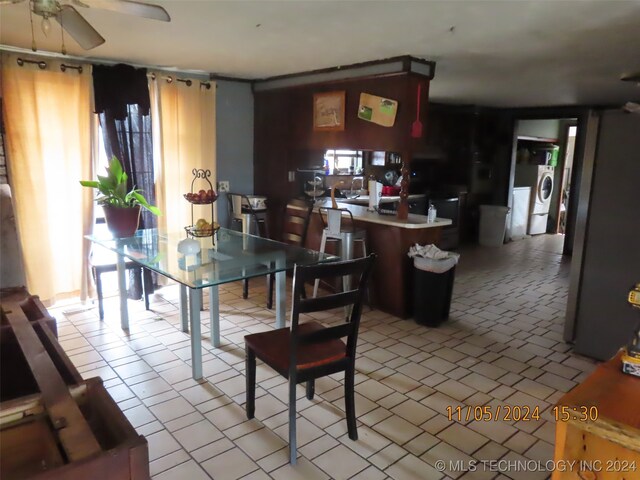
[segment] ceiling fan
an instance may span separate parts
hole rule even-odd
[[[74,6],[86,8],[97,8],[140,17],[169,22],[171,18],[163,7],[156,5],[142,2],[127,0],[71,0],[71,4],[62,3],[56,0],[29,0],[31,13],[42,17],[42,28],[46,36],[50,28],[50,18],[54,18],[61,26],[83,49],[88,50],[100,45],[106,41],[77,10]],[[21,3],[26,0],[0,0],[0,5]],[[35,51],[35,40],[33,47]]]

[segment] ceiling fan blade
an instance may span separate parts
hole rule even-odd
[[[23,2],[25,0],[0,0],[0,5],[16,4],[19,3]]]
[[[74,8],[68,5],[62,5],[58,14],[55,18],[61,25],[74,39],[83,49],[88,50],[97,47],[106,41]]]
[[[86,7],[87,6],[95,8],[113,11],[119,13],[138,16],[145,18],[169,22],[171,19],[166,10],[162,7],[157,5],[128,0],[73,0],[77,5]]]

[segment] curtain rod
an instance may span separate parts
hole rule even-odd
[[[33,64],[38,66],[42,71],[47,67],[47,63],[41,60],[39,61],[25,59],[18,57],[16,61],[18,65],[22,67],[25,64]],[[60,71],[64,72],[69,69],[77,70],[80,75],[83,71],[83,66],[68,65],[63,63],[60,66]]]
[[[63,61],[75,61],[81,63],[86,63],[94,65],[106,65],[111,66],[122,63],[138,68],[145,68],[149,70],[160,70],[169,74],[194,76],[204,81],[209,80],[211,73],[197,70],[181,70],[158,66],[159,65],[149,65],[133,63],[123,60],[113,60],[91,57],[83,57],[72,55],[63,55],[59,53],[40,50],[34,53],[29,49],[11,46],[0,43],[0,52],[5,52],[20,55],[35,57],[57,59]]]
[[[189,88],[193,83],[192,79],[185,79],[176,77],[175,79],[176,81],[185,83]],[[159,77],[167,81],[167,83],[172,83],[174,79],[172,76],[168,75]],[[210,82],[204,82],[200,81],[200,86],[204,86],[207,90],[211,88]],[[156,74],[152,72],[146,74],[153,80],[157,79],[156,78]]]

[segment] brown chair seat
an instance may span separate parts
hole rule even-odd
[[[279,373],[287,378],[290,364],[290,341],[291,331],[288,327],[254,334],[245,336],[245,342],[251,349],[257,352],[257,356]],[[298,346],[296,367],[300,370],[316,367],[338,361],[346,358],[346,344],[340,339],[332,339],[325,342]],[[311,321],[298,325],[298,335],[303,335],[325,329],[317,322]]]

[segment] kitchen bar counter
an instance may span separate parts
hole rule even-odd
[[[348,209],[353,215],[356,227],[367,231],[367,253],[375,252],[377,257],[371,281],[369,299],[376,308],[402,318],[412,317],[413,303],[413,260],[407,256],[410,247],[416,244],[424,245],[438,243],[443,227],[451,224],[451,220],[439,218],[433,223],[427,223],[427,216],[410,214],[407,220],[399,220],[396,216],[384,215],[368,211],[367,207],[347,204],[338,200],[338,207]],[[318,214],[318,208],[322,206],[331,207],[331,199],[324,199],[315,205],[309,227],[306,243],[307,248],[319,250],[323,226]],[[337,242],[328,242],[327,251],[334,253],[340,252],[333,244]],[[356,244],[356,258],[361,255]]]
[[[419,229],[443,227],[452,224],[451,219],[440,218],[436,218],[436,221],[431,223],[427,222],[427,216],[414,214],[409,214],[407,220],[400,220],[394,215],[382,215],[376,212],[369,211],[367,207],[348,203],[354,200],[336,199],[339,208],[346,208],[351,212],[355,220],[363,222],[372,223],[407,229]],[[319,207],[331,207],[331,199],[327,198],[317,202],[313,209],[317,212]],[[400,198],[398,197],[385,197],[388,198]]]
[[[360,195],[354,198],[340,198],[335,200],[345,203],[356,205],[361,205],[368,206],[369,199],[369,195]],[[400,201],[400,196],[380,196],[379,203],[383,204],[388,203],[392,203]],[[425,194],[412,194],[408,196],[408,201],[414,201],[423,199],[427,199]]]

